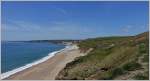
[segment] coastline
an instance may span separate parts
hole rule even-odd
[[[46,57],[48,58],[44,57],[45,58],[47,58],[41,62],[37,63],[36,63],[33,65],[29,67],[15,73],[7,75],[7,78],[6,76],[2,78],[2,74],[1,77],[1,79],[12,80],[54,80],[57,74],[64,68],[66,64],[74,60],[74,58],[75,58],[79,56],[84,55],[77,49],[79,48],[75,45],[70,45],[72,46],[66,46],[65,48],[58,51],[53,52],[47,56],[49,56],[50,57]]]
[[[48,55],[38,60],[36,60],[23,66],[17,68],[7,72],[1,74],[1,79],[4,79],[12,75],[22,71],[29,68],[41,63],[42,63],[53,57],[54,55],[60,52],[69,48],[71,46],[67,45],[66,46],[66,47],[57,51],[50,52]]]

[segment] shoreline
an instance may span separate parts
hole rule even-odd
[[[27,69],[32,67],[38,64],[42,63],[46,61],[54,56],[56,55],[54,54],[56,54],[67,49],[69,46],[70,45],[67,46],[66,44],[65,48],[55,51],[48,53],[48,55],[46,56],[41,58],[41,59],[33,61],[33,62],[26,64],[25,65],[12,70],[6,72],[1,74],[1,79],[3,79],[7,78],[12,75]]]
[[[6,77],[3,76],[3,79],[1,74],[1,79],[12,80],[45,80],[43,79],[48,80],[54,80],[56,75],[57,75],[57,72],[58,74],[60,70],[64,68],[66,64],[74,60],[74,58],[82,55],[79,51],[77,46],[75,45],[69,45],[71,46],[66,46],[66,47],[58,51],[52,52],[49,54],[47,54],[49,55],[43,58],[47,58],[46,57],[48,58],[42,61],[43,62],[36,63],[36,64],[22,70],[17,72],[10,75],[11,74],[6,75],[8,76]],[[46,76],[50,76],[49,77],[43,76],[38,76],[43,74],[40,73],[43,73],[48,75]],[[55,68],[51,68],[53,67],[55,66]],[[55,75],[55,76],[52,75],[56,74]],[[51,74],[48,73],[53,73]],[[48,69],[50,70],[47,70]]]

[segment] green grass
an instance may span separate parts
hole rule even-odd
[[[128,71],[132,71],[138,69],[142,68],[140,67],[142,66],[138,63],[133,61],[134,62],[130,62],[124,65],[123,68],[124,70]]]
[[[140,43],[139,46],[139,53],[144,54],[148,52],[147,48],[148,48],[145,43]]]
[[[112,72],[112,78],[113,78],[120,75],[124,74],[126,72],[121,68],[115,68]]]
[[[107,72],[101,73],[99,73],[97,77],[101,80],[103,79],[104,80],[112,80],[112,79],[125,73],[125,71],[121,68],[116,68]]]

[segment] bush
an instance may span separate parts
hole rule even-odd
[[[117,68],[111,71],[108,71],[100,74],[99,77],[100,80],[111,80],[117,76],[118,76],[124,73],[123,69],[119,68]]]
[[[119,68],[117,68],[113,70],[112,73],[112,78],[113,78],[124,73],[123,69]]]
[[[139,80],[148,80],[150,78],[147,76],[145,76],[141,74],[137,74],[139,75],[134,76],[134,79]]]
[[[134,62],[130,62],[126,64],[123,66],[123,68],[124,70],[131,71],[141,68],[141,65],[138,63]]]
[[[145,43],[143,43],[139,45],[139,52],[142,53],[146,53],[147,52]]]
[[[143,59],[142,58],[143,62],[149,62],[149,55],[147,55],[149,54],[145,55]]]
[[[100,75],[98,79],[101,80],[112,80],[112,72],[108,71],[110,72],[105,72]]]

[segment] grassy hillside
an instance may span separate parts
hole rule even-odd
[[[67,64],[65,68],[60,72],[56,78],[57,79],[77,80],[86,80],[84,79],[91,80],[93,79],[98,80],[103,80],[108,79],[106,80],[117,79],[148,79],[149,73],[148,65],[149,59],[149,39],[148,34],[150,32],[145,32],[143,33],[135,36],[119,37],[105,37],[101,38],[89,39],[81,41],[78,45],[81,51],[82,52],[86,52],[88,49],[93,48],[93,50],[85,56],[82,56],[75,59],[76,60],[72,62]]]

